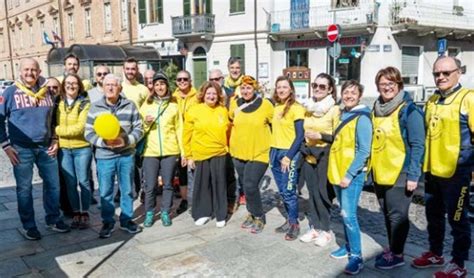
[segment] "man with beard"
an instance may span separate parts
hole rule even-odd
[[[241,71],[241,61],[239,57],[230,57],[228,61],[228,75],[225,79],[223,88],[225,92],[226,96],[226,107],[230,107],[229,106],[231,99],[235,96],[240,97],[240,86],[242,82],[242,77],[243,75]]]
[[[79,72],[80,66],[80,61],[78,57],[74,54],[73,53],[69,53],[64,59],[64,71],[63,75],[56,77],[60,83],[62,83],[66,75],[71,73],[81,75],[77,72]],[[90,81],[87,79],[82,79],[83,86],[85,91],[92,89],[92,85]]]

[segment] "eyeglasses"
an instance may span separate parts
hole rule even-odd
[[[452,73],[459,70],[459,69],[456,68],[456,69],[449,71],[444,71],[434,72],[432,73],[435,78],[439,78],[442,74],[445,77],[449,77]]]
[[[64,84],[71,86],[76,86],[79,84],[76,82],[67,82]]]
[[[379,83],[378,86],[382,88],[394,88],[397,83],[393,82],[388,82],[386,83]]]
[[[96,74],[98,77],[105,76],[110,73],[106,72],[97,72]]]
[[[312,83],[311,86],[314,90],[315,89],[319,88],[320,90],[324,90],[328,89],[328,86],[324,84]]]
[[[60,87],[56,86],[48,86],[46,87],[50,90],[56,90]]]
[[[176,81],[179,82],[188,82],[189,80],[189,78],[176,78]]]
[[[223,79],[223,77],[218,77],[216,78],[209,78],[209,81],[212,81],[217,82]]]

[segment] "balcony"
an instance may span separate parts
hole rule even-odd
[[[430,3],[407,3],[407,1],[395,1],[391,6],[390,13],[392,28],[395,33],[411,30],[418,32],[419,35],[424,35],[430,33],[435,33],[439,37],[443,37],[447,35],[454,35],[458,37],[469,35],[474,32],[474,10],[467,10],[461,6],[443,6]]]
[[[291,36],[297,34],[306,34],[318,37],[322,37],[327,29],[328,25],[335,23],[340,25],[342,29],[343,35],[358,34],[372,30],[377,21],[377,8],[373,1],[365,1],[361,0],[358,6],[339,8],[334,8],[329,5],[312,6],[309,10],[289,10],[275,11],[271,13],[269,30],[272,37],[278,36],[283,37]]]
[[[182,16],[176,17],[172,17],[172,33],[174,37],[184,39],[200,38],[201,39],[211,40],[215,31],[215,27],[214,20],[215,16],[212,14],[205,14],[203,15]]]

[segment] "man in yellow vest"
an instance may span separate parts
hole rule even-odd
[[[76,74],[78,74],[80,66],[80,61],[78,57],[74,54],[70,53],[65,56],[64,61],[64,71],[63,75],[56,77],[60,83],[62,83],[66,75],[71,73]],[[87,79],[82,79],[83,86],[85,91],[92,89],[92,85],[90,81]]]
[[[413,260],[412,266],[419,268],[435,267],[444,265],[443,248],[445,233],[445,213],[452,230],[451,233],[453,237],[452,259],[443,270],[435,273],[433,277],[467,277],[467,272],[464,263],[468,258],[471,242],[470,222],[468,218],[469,194],[469,188],[474,161],[474,144],[473,140],[474,124],[474,91],[463,88],[459,82],[461,75],[461,63],[457,58],[441,56],[435,62],[433,68],[433,75],[438,91],[427,101],[425,109],[425,122],[427,127],[426,148],[424,163],[424,170],[426,174],[425,189],[425,203],[430,249],[419,257]]]

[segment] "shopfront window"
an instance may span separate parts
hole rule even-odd
[[[299,50],[288,50],[287,53],[287,61],[286,66],[289,67],[299,66],[300,67],[308,67],[308,50],[306,49],[301,49]]]
[[[336,60],[336,76],[338,79],[340,84],[345,81],[353,79],[360,81],[360,64],[361,50],[360,46],[342,46],[340,56]],[[328,54],[328,59],[329,73],[333,76],[334,68],[334,59]]]

